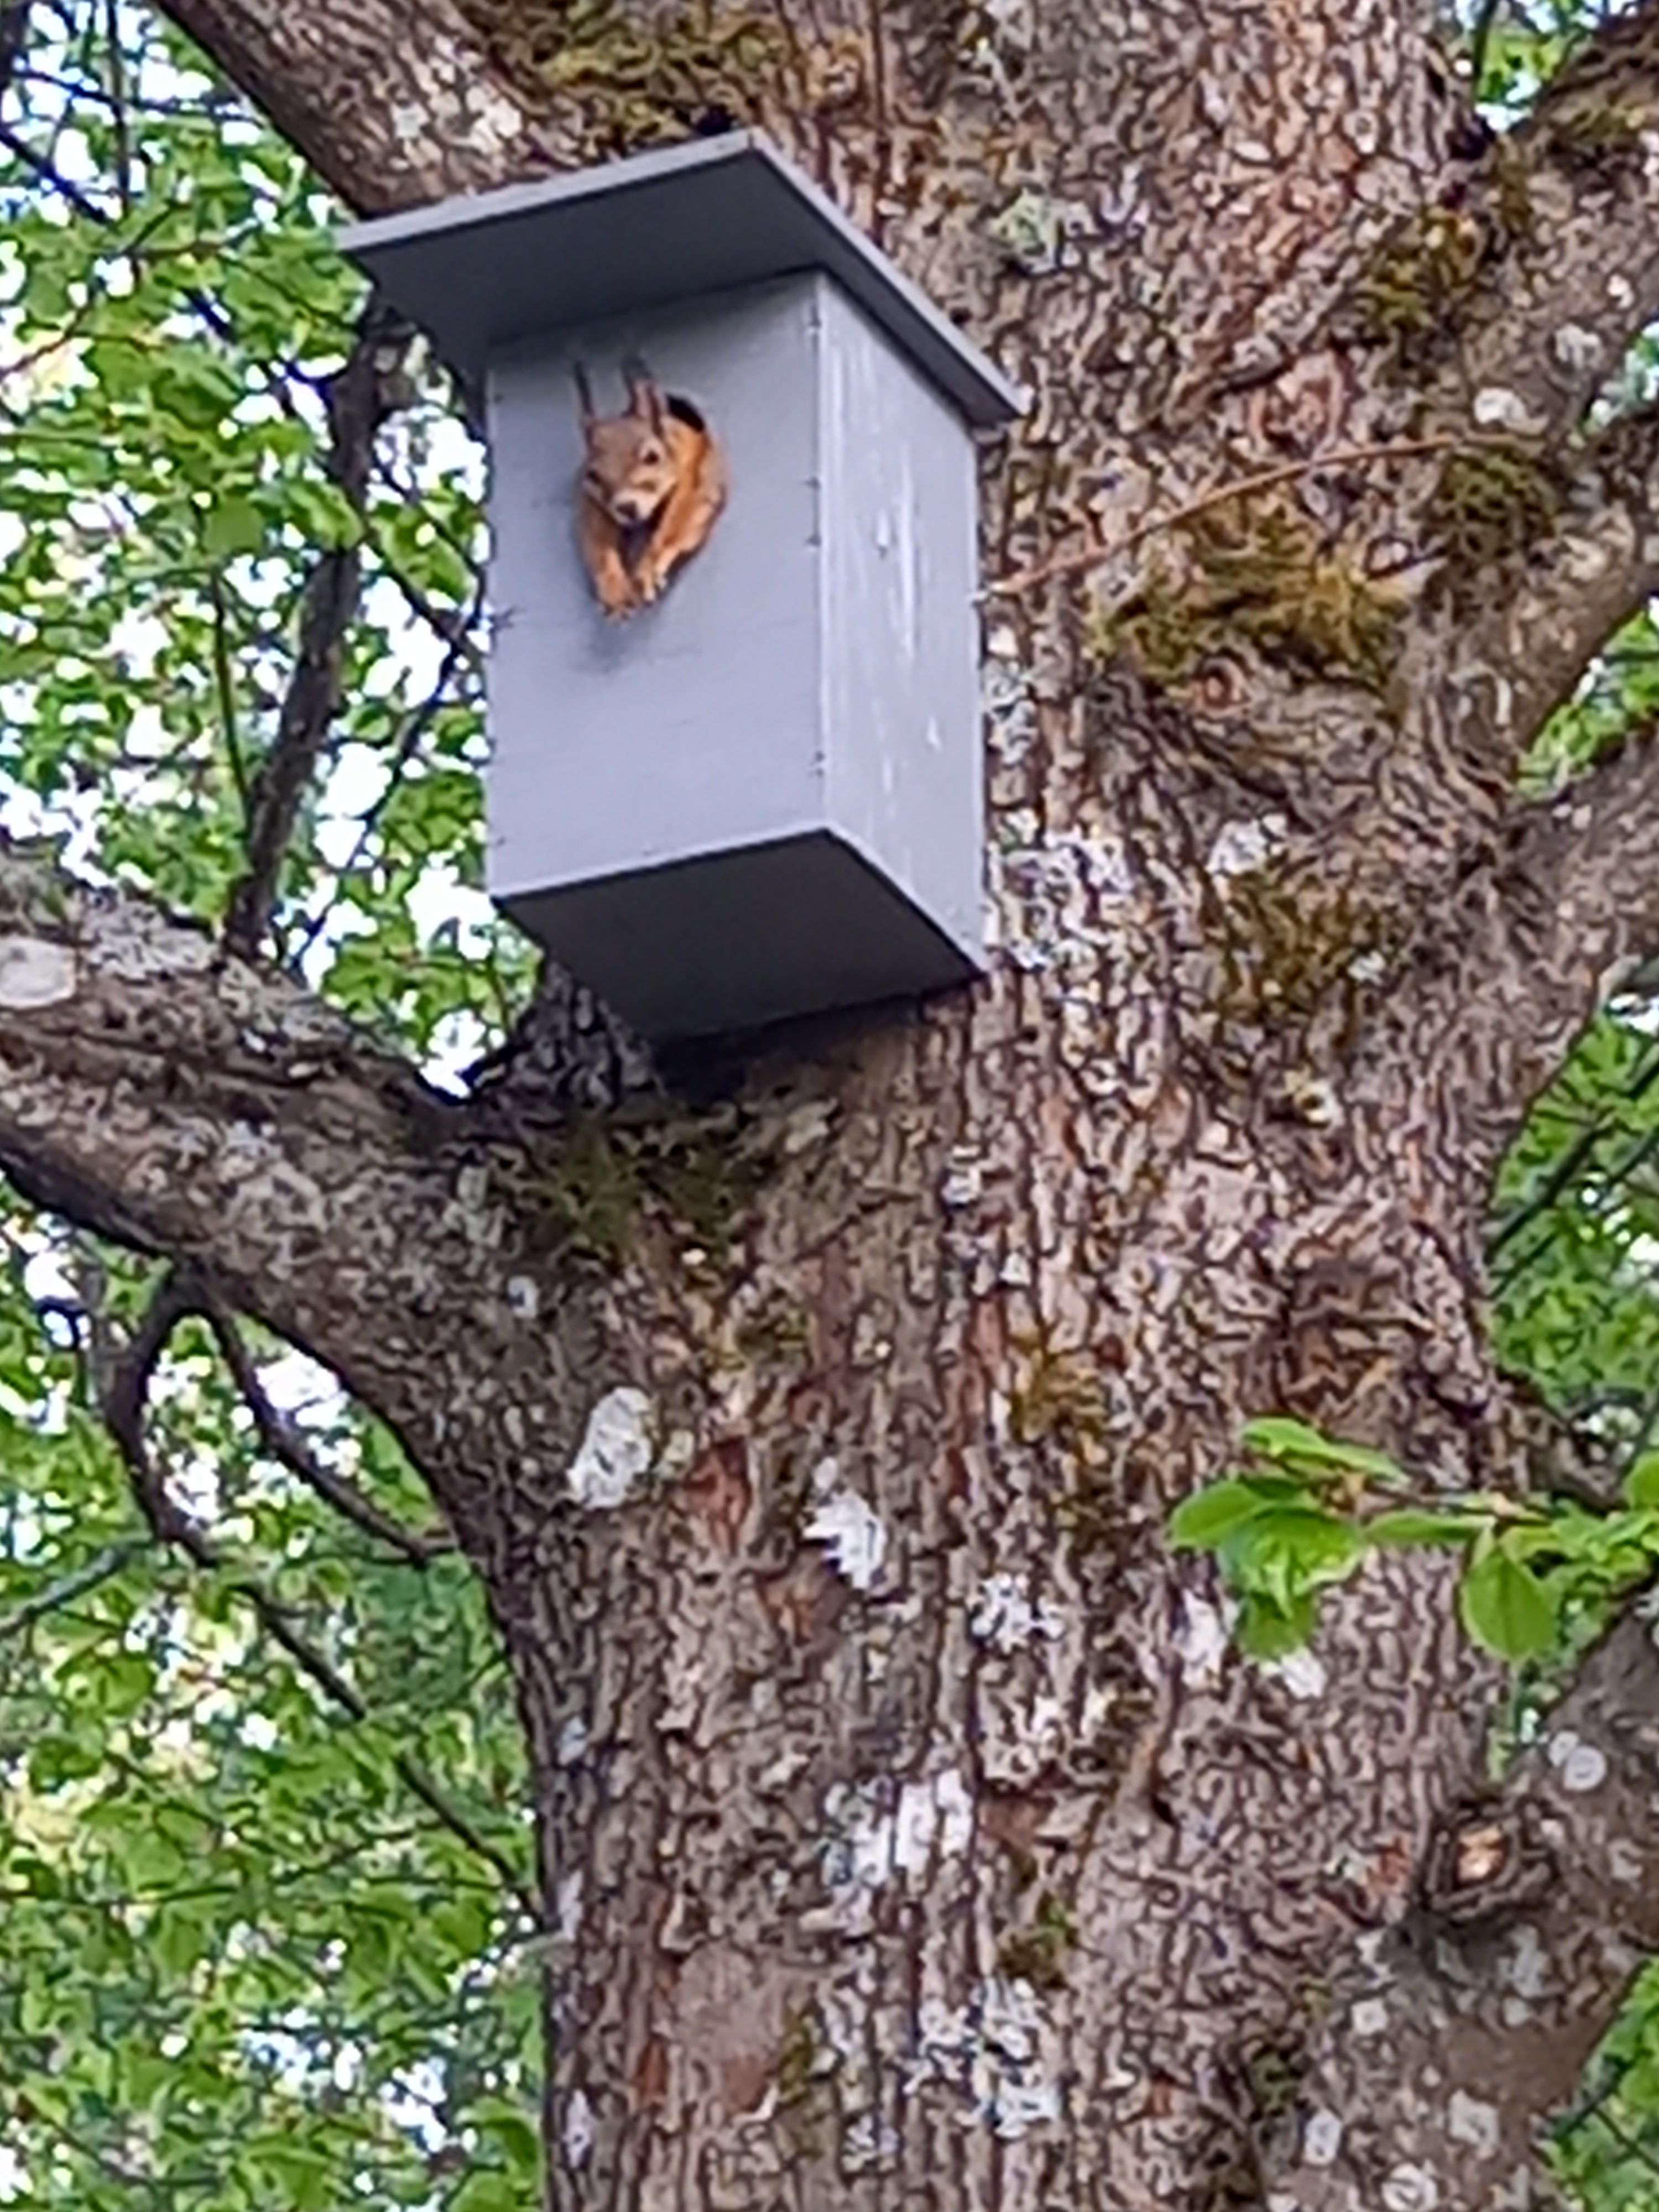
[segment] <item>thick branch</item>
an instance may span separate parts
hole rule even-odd
[[[365,213],[386,211],[497,184],[548,161],[546,134],[494,68],[462,12],[447,0],[333,0],[328,5],[270,6],[266,0],[163,0],[163,9],[261,108],[351,206]]]
[[[1468,639],[1474,659],[1500,689],[1490,708],[1504,737],[1517,757],[1555,709],[1570,698],[1585,668],[1609,636],[1659,589],[1659,405],[1646,405],[1622,415],[1586,449],[1562,491],[1559,527],[1527,556],[1515,586]]]
[[[1549,801],[1524,810],[1516,819],[1515,861],[1507,876],[1509,922],[1530,975],[1535,997],[1540,1078],[1556,1061],[1600,999],[1659,943],[1659,744],[1646,729],[1626,738],[1602,763]]]
[[[1599,1649],[1504,1798],[1468,1807],[1447,1824],[1413,1911],[1398,1928],[1359,1947],[1364,1956],[1335,1994],[1324,2030],[1307,2055],[1300,2108],[1270,2178],[1270,2201],[1316,2212],[1438,2206],[1471,2212],[1551,2202],[1547,2179],[1531,2169],[1539,2127],[1569,2100],[1642,1955],[1659,1943],[1659,1838],[1650,1812],[1659,1774],[1659,1656],[1642,1625],[1628,1620]]]
[[[1509,204],[1511,241],[1474,301],[1455,369],[1457,383],[1483,419],[1543,431],[1568,429],[1617,368],[1628,344],[1659,311],[1659,0],[1643,3],[1609,20],[1544,92],[1528,121],[1492,156],[1487,186],[1494,204]]]
[[[285,977],[218,954],[208,937],[127,896],[89,892],[15,851],[0,848],[0,1167],[27,1196],[130,1245],[199,1262],[228,1298],[322,1360],[399,1431],[459,1524],[481,1484],[523,1479],[545,1450],[549,1472],[562,1465],[607,1365],[584,1291],[568,1291],[557,1254],[524,1248],[525,1225],[493,1196],[485,1155],[473,1145],[467,1110],[436,1098],[410,1071]],[[533,1356],[539,1382],[538,1450],[512,1442],[498,1418],[511,1374]],[[562,1340],[567,1320],[582,1341],[580,1376]]]

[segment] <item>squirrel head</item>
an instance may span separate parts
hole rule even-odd
[[[579,365],[575,369],[585,450],[583,488],[623,528],[636,529],[651,522],[665,503],[676,483],[676,468],[669,436],[669,416],[663,393],[642,366],[632,363],[625,371],[629,404],[624,414],[604,418],[595,414],[586,372]]]

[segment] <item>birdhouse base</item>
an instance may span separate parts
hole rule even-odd
[[[773,1021],[963,984],[977,974],[976,964],[884,876],[832,832],[817,831],[590,882],[501,896],[503,910],[642,1035],[659,1042],[760,1027]]]

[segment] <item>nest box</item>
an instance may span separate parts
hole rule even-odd
[[[357,226],[343,246],[483,398],[489,455],[489,885],[501,908],[649,1038],[664,1042],[946,987],[978,971],[982,930],[982,751],[978,678],[975,430],[1017,414],[1020,395],[817,189],[754,134],[736,133]],[[632,356],[700,411],[727,455],[730,494],[711,537],[655,604],[618,623],[603,615],[578,552],[576,520],[583,448],[574,370],[585,367],[601,415],[623,406],[622,365]]]

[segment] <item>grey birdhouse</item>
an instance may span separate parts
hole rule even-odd
[[[343,246],[483,397],[490,464],[489,884],[500,906],[646,1036],[662,1042],[929,990],[969,978],[981,962],[982,853],[974,429],[1006,422],[1020,396],[823,197],[758,137],[737,133],[356,227]],[[619,621],[605,618],[577,545],[583,442],[575,372],[587,371],[599,415],[620,411],[628,361],[642,360],[660,391],[690,401],[725,452],[730,491],[710,536],[653,604]]]

